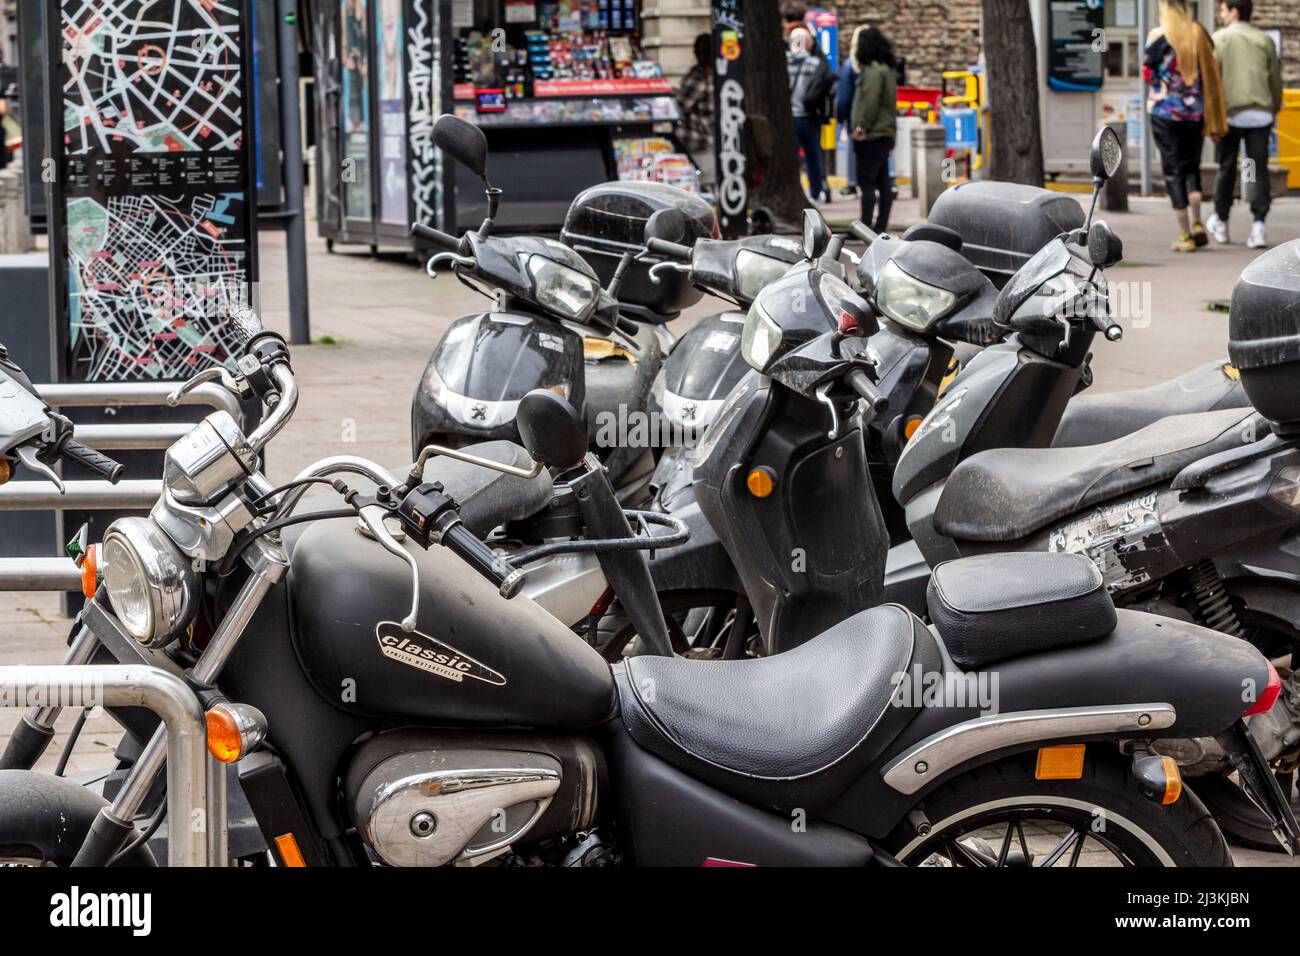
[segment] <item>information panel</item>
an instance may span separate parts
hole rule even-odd
[[[1104,81],[1103,53],[1105,49],[1104,16],[1103,0],[1050,0],[1048,7],[1048,83],[1050,88],[1057,91],[1092,91],[1100,89]]]
[[[54,169],[50,198],[54,301],[72,380],[181,379],[213,363],[229,363],[234,337],[224,324],[232,307],[249,303],[256,274],[256,199],[252,169],[249,21],[245,0],[47,0],[49,63],[60,65],[51,74],[49,133]]]

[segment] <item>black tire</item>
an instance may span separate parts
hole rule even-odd
[[[1285,849],[1279,844],[1273,832],[1271,820],[1246,794],[1238,784],[1225,775],[1207,774],[1192,781],[1203,802],[1211,812],[1228,842],[1234,845],[1270,853],[1286,853]]]
[[[24,770],[0,770],[0,863],[52,866],[69,866],[81,846],[95,816],[107,802],[95,793],[65,778]],[[142,845],[123,857],[115,866],[155,866],[156,862],[150,850]]]
[[[922,837],[905,821],[885,842],[886,848],[907,865],[918,865],[934,854],[963,858],[957,865],[1043,865],[1051,856],[1056,833],[1045,828],[1075,829],[1083,835],[1074,841],[1082,848],[1090,840],[1117,855],[1121,865],[1232,867],[1232,858],[1222,834],[1206,807],[1186,785],[1178,802],[1165,807],[1143,797],[1135,785],[1128,760],[1101,744],[1090,744],[1083,774],[1080,780],[1035,780],[1036,751],[1015,755],[991,765],[969,771],[927,794],[921,804],[931,829]],[[1005,863],[974,863],[960,841],[969,841],[982,827],[1000,833],[1004,827],[1015,853],[1005,853],[1000,845],[992,850]],[[1020,847],[1025,845],[1025,824],[1043,821],[1043,851],[1029,846],[1028,863]],[[1072,865],[1066,855],[1051,865]]]

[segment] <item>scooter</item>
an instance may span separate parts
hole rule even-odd
[[[716,228],[712,208],[697,196],[657,183],[620,184],[616,195],[606,186],[591,188],[576,198],[565,225],[564,242],[532,237],[493,237],[492,225],[502,193],[487,180],[487,146],[477,127],[449,114],[435,123],[434,142],[444,153],[482,178],[488,200],[488,215],[474,235],[474,245],[419,224],[412,234],[437,251],[426,264],[431,276],[445,264],[463,281],[495,300],[493,309],[453,321],[436,346],[417,387],[412,406],[412,454],[431,443],[452,447],[493,439],[518,439],[515,415],[520,398],[534,387],[552,388],[586,410],[593,439],[631,413],[643,414],[653,384],[674,341],[664,325],[701,295],[683,283],[660,283],[658,297],[644,273],[657,261],[639,245],[620,242],[629,222],[644,222],[651,209],[674,208],[683,242],[712,234]],[[613,443],[601,452],[624,502],[644,501],[655,464],[654,449]],[[472,255],[479,271],[468,274],[463,258]]]
[[[1217,735],[1290,844],[1300,831],[1241,723],[1243,683],[1273,687],[1271,665],[1249,646],[1198,626],[1113,609],[1092,566],[1078,555],[1016,555],[1011,573],[973,558],[937,568],[933,631],[900,606],[870,608],[778,657],[706,664],[653,654],[615,666],[517,591],[511,568],[463,525],[456,502],[424,474],[401,476],[352,455],[322,459],[277,488],[259,471],[259,456],[292,415],[298,397],[287,345],[244,313],[236,326],[245,340],[235,387],[261,398],[269,412],[251,434],[217,411],[168,451],[164,493],[149,516],[120,518],[104,533],[104,580],[80,616],[65,675],[93,686],[95,654],[129,665],[101,669],[119,687],[168,691],[157,711],[112,708],[125,729],[112,799],[29,769],[42,750],[22,728],[49,727],[58,707],[29,712],[0,765],[0,855],[9,863],[79,866],[154,862],[148,840],[169,819],[172,863],[225,865],[243,833],[215,788],[231,767],[262,843],[240,843],[239,859],[289,866],[548,865],[872,865],[1036,866],[1040,864],[1229,865],[1224,839],[1156,744],[1160,738]],[[866,361],[848,340],[768,338],[756,327],[745,347],[775,379],[841,406],[854,394],[876,400]],[[520,401],[520,431],[533,460],[623,517],[603,468],[587,451],[587,424],[563,397],[541,389]],[[905,674],[965,686],[997,664],[997,700],[913,693]],[[304,492],[322,483],[342,500],[336,512],[297,513]],[[44,688],[7,671],[20,702]],[[310,523],[289,553],[282,533],[293,523]]]

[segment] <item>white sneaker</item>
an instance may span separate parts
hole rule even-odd
[[[1206,229],[1214,240],[1220,244],[1228,244],[1230,241],[1227,221],[1219,218],[1216,213],[1211,213],[1205,224]]]
[[[1252,226],[1251,232],[1246,244],[1248,248],[1257,249],[1267,248],[1267,242],[1265,224],[1263,221],[1255,221]]]

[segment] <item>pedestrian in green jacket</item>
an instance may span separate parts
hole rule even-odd
[[[1253,5],[1252,0],[1220,0],[1217,13],[1224,26],[1213,35],[1215,54],[1221,68],[1229,129],[1216,143],[1217,172],[1214,199],[1215,211],[1206,224],[1207,231],[1219,243],[1229,243],[1228,221],[1235,192],[1239,151],[1244,143],[1247,159],[1241,171],[1254,221],[1246,244],[1250,248],[1266,248],[1265,219],[1270,207],[1270,186],[1268,170],[1268,151],[1271,128],[1282,105],[1282,81],[1280,60],[1273,39],[1250,23]]]
[[[870,27],[856,34],[856,43],[852,55],[858,78],[851,111],[852,134],[861,200],[861,221],[878,232],[887,231],[892,200],[893,180],[890,171],[890,158],[896,135],[897,90],[894,75],[894,57],[891,44],[878,28]],[[880,207],[876,211],[877,195]]]

